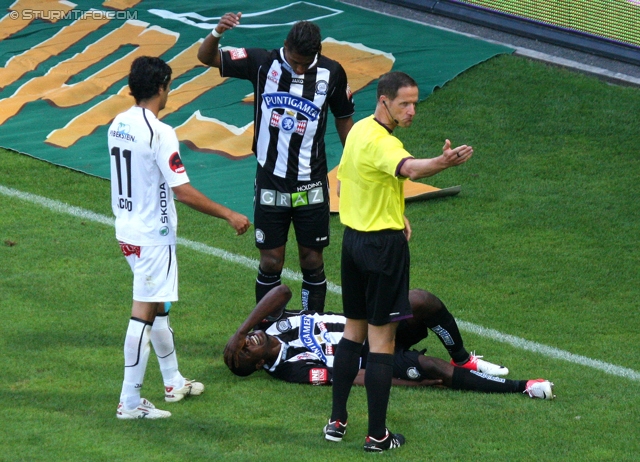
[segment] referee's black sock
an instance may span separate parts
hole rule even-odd
[[[331,421],[347,422],[347,403],[353,383],[358,373],[360,365],[360,356],[362,349],[362,344],[347,339],[343,337],[338,344],[335,354],[333,366],[332,405]]]
[[[527,380],[513,380],[496,377],[462,368],[456,367],[455,366],[452,379],[452,389],[457,390],[466,390],[490,393],[513,393],[524,392]]]
[[[281,285],[281,271],[273,273],[264,272],[259,266],[258,270],[258,274],[255,285],[255,289],[256,303],[257,303],[272,289],[280,285]]]
[[[386,417],[389,398],[393,375],[393,371],[394,355],[390,354],[376,353],[369,352],[366,365],[365,384],[367,396],[369,420],[368,429],[368,436],[378,439],[384,438],[386,434]]]
[[[313,270],[302,269],[303,278],[301,295],[302,303],[302,309],[319,312],[323,312],[326,298],[327,284],[324,269],[324,264]]]

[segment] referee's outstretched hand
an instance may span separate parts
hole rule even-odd
[[[446,139],[444,145],[442,149],[443,153],[443,157],[448,166],[456,166],[461,164],[467,161],[473,154],[473,150],[472,146],[462,145],[452,149],[450,140]]]

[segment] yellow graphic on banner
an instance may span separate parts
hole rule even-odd
[[[356,44],[348,42],[338,41],[331,38],[328,38],[322,41],[322,53],[328,57],[337,61],[343,66],[347,74],[350,87],[354,93],[359,90],[365,87],[373,81],[391,70],[395,60],[392,54],[369,48],[361,44]]]
[[[143,55],[160,56],[176,44],[179,34],[138,20],[128,20],[119,28],[109,33],[74,56],[55,65],[44,75],[30,79],[11,96],[0,100],[0,125],[16,115],[26,104],[39,100],[46,100],[56,107],[71,107],[86,103],[105,92],[128,75],[131,62],[137,57]],[[253,121],[242,127],[235,127],[215,118],[206,117],[196,110],[176,131],[180,140],[196,151],[219,154],[229,158],[242,158],[252,155]],[[79,19],[58,31],[55,35],[7,62],[6,68],[0,68],[0,88],[17,81],[25,74],[84,39],[109,21],[109,17],[92,14]],[[340,62],[347,73],[351,91],[355,93],[391,69],[395,60],[392,55],[357,44],[327,38],[323,42],[323,54]],[[95,132],[98,127],[108,125],[116,115],[128,109],[134,103],[126,84],[119,92],[94,105],[70,121],[63,127],[50,132],[44,142],[58,147],[67,148]],[[221,85],[226,79],[219,76],[219,70],[207,68],[200,73],[171,91],[166,108],[159,115],[159,119],[178,111],[207,92]],[[197,51],[201,43],[201,39],[169,61],[174,79],[204,65],[197,60]],[[78,83],[67,84],[68,80],[108,57],[122,47],[127,45],[135,47],[131,52]],[[59,9],[62,2],[69,11],[75,4],[52,0],[18,0],[11,9],[37,8],[41,11]],[[127,9],[139,2],[132,0],[106,0],[102,5],[116,9]],[[254,102],[251,93],[243,102]]]
[[[124,25],[88,47],[82,52],[50,69],[46,75],[32,79],[20,87],[11,97],[0,100],[0,124],[16,115],[25,104],[41,99],[48,100],[59,106],[69,106],[83,103],[104,92],[110,86],[127,75],[131,63],[137,56],[148,55],[159,56],[174,45],[177,40],[177,33],[154,26],[147,28],[148,24],[140,21],[127,21]],[[64,85],[70,78],[102,60],[126,44],[137,45],[135,50],[86,80],[74,85]]]
[[[41,17],[48,18],[49,22],[54,23],[61,19],[63,14],[72,10],[77,5],[65,0],[18,0],[8,7],[9,13],[0,19],[0,41],[24,29],[33,21]],[[59,14],[52,14],[54,12]]]
[[[111,96],[93,107],[79,116],[71,120],[64,128],[52,131],[47,137],[45,141],[46,143],[60,147],[67,148],[71,146],[80,139],[91,134],[100,126],[109,124],[117,114],[123,112],[129,108],[134,104],[134,99],[130,96],[128,84],[115,95]]]
[[[179,37],[177,33],[155,26],[148,27],[148,23],[133,20],[125,22],[122,27],[106,36],[85,50],[82,54],[82,60],[99,61],[117,50],[124,45],[132,45],[137,46],[132,52],[101,70],[89,78],[79,83],[58,88],[47,93],[45,99],[59,107],[67,107],[82,104],[105,92],[112,85],[128,75],[132,61],[141,55],[160,56],[174,45]]]
[[[178,138],[193,150],[208,153],[213,153],[221,155],[228,158],[244,158],[253,155],[251,147],[254,133],[252,122],[243,127],[236,127],[225,123],[219,120],[202,116],[200,111],[196,111],[183,125],[176,127],[176,131]]]
[[[63,27],[60,31],[50,38],[19,55],[14,56],[7,61],[6,66],[0,69],[0,89],[15,82],[28,72],[34,70],[41,64],[50,58],[58,55],[83,39],[89,34],[110,21],[105,18],[104,19],[86,20],[77,20],[68,26]]]
[[[99,127],[111,123],[115,116],[131,107],[135,102],[129,93],[129,89],[127,85],[116,94],[99,103],[83,113],[76,117],[63,128],[51,132],[47,137],[46,142],[53,145],[66,148],[74,144],[80,139],[91,134]],[[227,79],[220,77],[217,69],[206,69],[203,73],[176,88],[171,90],[167,105],[159,114],[159,119],[170,113],[177,111],[207,91],[221,84]],[[168,62],[172,69],[172,78],[174,79],[197,67],[204,67],[197,58],[197,51],[202,41],[200,40]]]

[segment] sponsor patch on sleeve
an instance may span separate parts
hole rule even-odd
[[[309,371],[309,380],[311,384],[324,384],[328,382],[328,370],[325,368],[314,368]]]
[[[179,174],[185,173],[185,169],[180,156],[178,152],[174,152],[171,156],[169,160],[169,165],[172,171]]]
[[[238,48],[230,50],[230,56],[232,60],[235,60],[246,59],[248,56],[245,48]]]

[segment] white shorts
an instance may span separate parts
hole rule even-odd
[[[133,272],[133,300],[144,302],[174,302],[178,300],[178,272],[175,245],[145,246],[137,246],[125,243],[119,242],[122,251]]]

